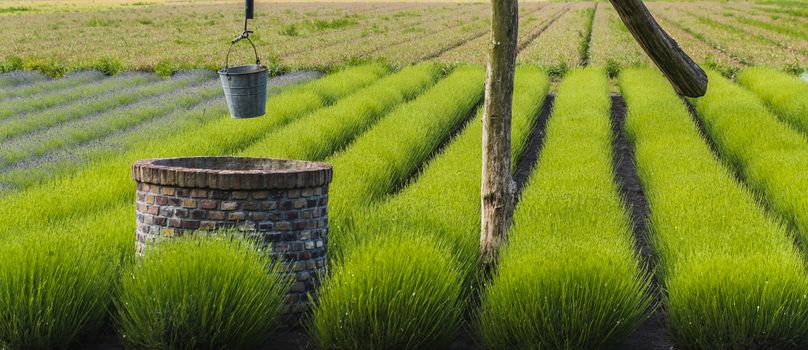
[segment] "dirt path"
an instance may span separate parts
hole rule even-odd
[[[631,222],[634,230],[636,247],[647,269],[646,273],[652,275],[656,267],[656,260],[649,237],[650,231],[648,223],[650,210],[643,188],[637,173],[633,146],[625,132],[626,106],[624,99],[620,95],[612,94],[611,116],[613,139],[613,165],[616,179],[620,192],[631,215]],[[625,350],[674,349],[666,328],[664,310],[660,307],[632,333],[626,338],[619,348]],[[651,287],[651,291],[658,303],[661,299],[660,282],[654,277]]]
[[[516,184],[517,191],[516,200],[518,201],[519,195],[529,179],[532,172],[538,162],[539,156],[544,143],[544,138],[547,124],[554,105],[555,97],[555,93],[549,93],[544,100],[542,107],[528,138],[522,158],[517,164],[514,176],[514,180]]]

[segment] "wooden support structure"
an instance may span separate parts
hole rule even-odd
[[[492,32],[487,71],[483,120],[482,149],[481,214],[480,250],[482,267],[489,272],[496,265],[500,246],[507,241],[507,234],[513,220],[515,186],[510,173],[511,163],[511,117],[514,73],[518,34],[518,0],[492,0]],[[668,79],[679,94],[689,97],[700,97],[706,93],[708,81],[705,73],[658,24],[641,0],[610,0],[620,17],[634,37]]]
[[[499,247],[506,238],[513,217],[515,185],[510,173],[511,163],[511,118],[515,63],[517,51],[518,25],[518,0],[491,0],[493,9],[491,46],[489,52],[483,118],[482,146],[481,221],[481,264],[489,271],[497,261]]]
[[[622,20],[633,36],[652,60],[665,75],[679,94],[689,97],[701,97],[706,93],[708,82],[706,74],[679,46],[658,24],[641,0],[610,0]]]

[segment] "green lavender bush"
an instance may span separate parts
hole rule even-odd
[[[91,335],[100,331],[108,321],[108,310],[118,279],[118,271],[126,255],[120,245],[81,239],[77,236],[58,234],[47,234],[39,236],[20,236],[2,240],[0,254],[0,349],[44,349],[67,348],[83,335]]]
[[[217,349],[222,348],[249,349],[261,344],[272,332],[284,307],[284,297],[290,281],[278,274],[278,269],[267,253],[248,241],[217,236],[210,237],[198,236],[167,241],[148,250],[143,258],[123,273],[119,295],[116,301],[116,315],[118,328],[123,341],[128,347],[146,349]]]
[[[453,252],[444,244],[427,235],[420,236],[391,232],[389,236],[372,240],[357,248],[363,254],[354,254],[340,262],[320,290],[319,302],[314,309],[311,328],[317,342],[324,349],[418,349],[446,347],[456,333],[461,324],[463,308],[462,289],[462,274]]]

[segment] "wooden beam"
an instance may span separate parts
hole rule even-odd
[[[679,94],[689,97],[702,97],[707,91],[708,79],[705,73],[658,24],[641,0],[610,0],[623,22],[632,34],[652,60],[666,76]]]
[[[507,236],[513,217],[515,185],[510,173],[511,163],[511,120],[515,62],[517,53],[518,23],[518,0],[491,0],[493,10],[492,21],[492,32],[487,69],[483,118],[482,145],[481,216],[481,264],[485,270],[491,271],[496,264],[501,244],[507,240]]]

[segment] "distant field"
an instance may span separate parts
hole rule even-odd
[[[165,75],[186,68],[219,68],[222,64],[228,41],[239,33],[243,19],[242,1],[119,1],[115,0],[55,2],[54,1],[0,1],[0,29],[4,34],[0,40],[0,66],[3,70],[34,69],[56,76],[84,68],[98,69],[110,73],[134,70],[157,71]],[[264,61],[281,70],[311,69],[325,71],[356,62],[378,60],[396,64],[406,64],[423,61],[483,63],[487,44],[489,6],[486,2],[466,3],[436,2],[295,3],[258,1],[256,18],[252,23],[254,38]],[[763,65],[793,72],[804,71],[808,64],[808,14],[805,7],[789,2],[653,2],[648,5],[660,22],[697,61],[727,73],[749,66]],[[555,70],[585,65],[602,65],[611,69],[648,64],[647,59],[625,28],[608,2],[523,2],[521,6],[520,49],[519,61]],[[237,53],[237,62],[249,61],[249,50],[243,47]]]

